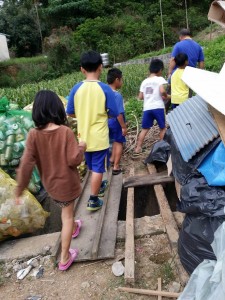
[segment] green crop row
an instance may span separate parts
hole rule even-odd
[[[47,89],[51,90],[64,97],[68,95],[70,91],[74,84],[84,79],[84,78],[81,72],[75,72],[64,76],[54,80],[49,80],[41,81],[35,84],[25,84],[17,88],[4,88],[0,89],[0,98],[6,96],[10,102],[19,104],[18,105],[22,108],[31,103],[34,99],[35,95],[38,91],[43,89]],[[130,98],[137,95],[141,81],[147,76],[148,70],[148,65],[127,65],[120,68],[123,72],[124,84],[121,90],[122,95],[126,101]],[[104,69],[101,76],[101,81],[106,82],[107,69]]]

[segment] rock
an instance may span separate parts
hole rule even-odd
[[[49,245],[45,245],[47,246],[44,246],[42,251],[43,255],[45,255],[49,254],[49,252],[51,248]]]
[[[121,261],[117,261],[119,262],[115,262],[112,266],[112,271],[115,276],[120,276],[124,274],[125,269]]]
[[[83,289],[89,288],[90,286],[89,282],[85,281],[87,282],[82,282],[81,287]]]
[[[7,278],[11,277],[11,273],[7,273],[6,275],[5,273],[5,278]]]
[[[18,263],[16,263],[13,267],[13,271],[16,272],[17,272],[22,269],[22,266]]]
[[[38,295],[34,296],[30,296],[24,300],[41,300],[42,298],[42,296]]]
[[[172,283],[168,290],[169,292],[178,293],[179,292],[181,287],[180,283],[174,281],[173,283],[172,281]]]
[[[44,267],[43,266],[39,266],[39,267],[34,269],[32,273],[32,277],[33,276],[37,279],[41,278],[42,276],[43,278],[44,271]]]

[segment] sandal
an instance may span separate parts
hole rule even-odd
[[[82,224],[82,221],[80,220],[75,220],[75,222],[77,225],[77,227],[75,231],[73,232],[72,237],[73,238],[75,238],[79,235]]]
[[[61,264],[63,263],[59,262],[58,267],[59,270],[62,271],[66,271],[72,264],[75,260],[78,254],[78,249],[69,249],[70,257],[67,263],[65,264]]]
[[[117,175],[121,173],[123,173],[123,169],[119,169],[117,170],[112,170],[112,175]]]

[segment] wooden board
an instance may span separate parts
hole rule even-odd
[[[133,187],[137,187],[151,185],[174,182],[174,178],[175,177],[166,175],[163,173],[164,174],[156,173],[158,174],[139,176],[135,176],[129,177],[124,180],[124,188]]]
[[[127,200],[126,222],[126,230],[125,251],[125,273],[124,277],[125,279],[125,283],[133,284],[135,280],[135,259],[134,238],[134,188],[132,187],[128,189]],[[130,175],[134,175],[134,170],[133,167],[130,171]]]
[[[112,258],[114,257],[115,247],[116,241],[117,225],[118,213],[119,209],[122,186],[122,174],[118,174],[120,175],[112,176],[111,183],[107,194],[107,191],[103,200],[106,201],[105,197],[109,196],[108,197],[107,205],[104,209],[105,202],[103,208],[105,214],[101,216],[101,209],[95,212],[91,212],[86,209],[88,200],[90,195],[90,184],[91,176],[88,178],[76,208],[75,215],[75,219],[81,219],[83,222],[81,232],[79,236],[71,241],[71,248],[79,248],[79,253],[78,257],[75,261],[82,261],[99,259]],[[96,245],[95,237],[99,235],[100,239],[98,245]],[[98,248],[97,254],[95,253],[97,248]]]
[[[166,229],[168,239],[170,243],[171,249],[173,253],[174,259],[181,282],[182,285],[185,285],[187,282],[189,277],[187,273],[182,266],[178,256],[177,249],[177,243],[179,236],[179,230],[176,222],[170,207],[164,191],[162,185],[158,184],[159,185],[154,185],[154,188],[158,204],[160,209],[160,213],[164,222]],[[158,172],[153,164],[148,164],[147,166],[150,174],[154,174]]]

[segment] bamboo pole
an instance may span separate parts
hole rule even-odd
[[[131,288],[123,287],[119,287],[118,290],[130,293],[140,294],[147,295],[153,295],[157,296],[159,295],[163,297],[174,298],[178,298],[180,295],[180,293],[169,292],[161,291],[147,290],[143,289]]]

